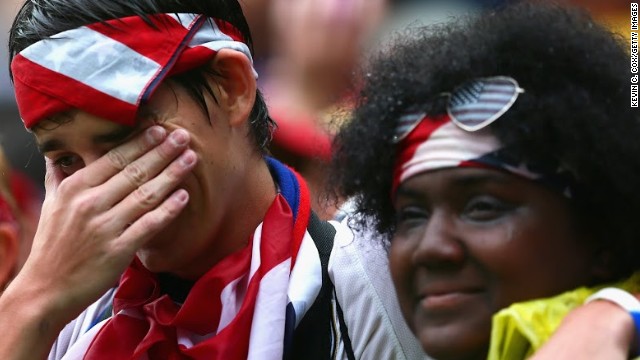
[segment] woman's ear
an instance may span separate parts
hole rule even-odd
[[[18,230],[14,224],[3,222],[5,223],[0,223],[0,292],[9,281],[14,272],[18,260],[19,244],[19,237]]]
[[[221,49],[216,55],[210,64],[212,70],[216,74],[212,80],[213,81],[212,88],[217,89],[215,92],[218,105],[225,114],[229,122],[230,126],[234,127],[246,122],[255,103],[257,86],[254,70],[250,59],[244,54],[238,51],[229,49]]]

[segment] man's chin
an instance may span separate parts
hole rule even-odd
[[[163,272],[170,272],[171,268],[169,264],[169,258],[166,253],[161,251],[161,249],[157,248],[149,247],[145,247],[140,249],[136,254],[139,259],[145,268],[152,272],[156,273]]]

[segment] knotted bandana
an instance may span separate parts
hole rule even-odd
[[[148,100],[163,80],[171,76],[205,65],[222,49],[231,49],[243,52],[251,61],[251,53],[240,32],[228,23],[196,14],[159,14],[149,16],[145,19],[135,16],[93,24],[59,33],[26,48],[14,58],[11,65],[17,102],[25,126],[30,129],[40,121],[58,113],[76,108],[123,125],[131,125],[135,123],[137,111],[142,102]]]
[[[473,131],[466,131],[452,121],[449,114],[432,116],[421,114],[412,114],[399,119],[398,124],[403,127],[406,122],[416,122],[416,116],[420,117],[417,124],[398,142],[398,150],[392,183],[392,196],[394,196],[399,185],[406,180],[411,177],[424,172],[453,167],[476,167],[489,168],[508,172],[527,179],[535,181],[561,193],[568,198],[573,198],[575,191],[576,183],[571,173],[552,160],[542,164],[533,164],[525,162],[517,158],[492,135],[489,128],[485,128]]]

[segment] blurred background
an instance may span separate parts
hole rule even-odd
[[[331,135],[326,126],[328,119],[332,118],[337,108],[349,107],[349,94],[353,92],[350,75],[366,53],[384,41],[387,35],[405,26],[447,21],[451,17],[461,13],[496,7],[509,0],[468,0],[464,1],[406,0],[241,0],[253,33],[256,52],[256,66],[261,75],[259,81],[279,127],[275,137],[274,154],[292,165],[311,179],[317,178],[317,187],[322,182],[323,170],[330,153],[329,143]],[[0,26],[2,46],[0,52],[0,142],[13,167],[41,184],[44,176],[44,163],[34,144],[32,137],[22,126],[16,107],[8,70],[7,39],[12,20],[23,0],[0,0]],[[629,0],[564,0],[587,8],[599,19],[624,36],[629,37]],[[325,51],[323,45],[336,51]],[[350,9],[344,4],[355,3]]]
[[[35,180],[38,185],[42,184],[44,176],[44,162],[42,158],[34,144],[32,136],[26,131],[22,125],[17,109],[9,75],[8,54],[7,46],[8,40],[8,34],[13,18],[23,0],[0,0],[0,40],[2,44],[0,48],[0,144],[5,150],[6,155],[13,167],[25,173],[31,178]]]

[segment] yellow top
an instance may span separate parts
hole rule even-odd
[[[604,287],[612,286],[624,289],[633,293],[640,293],[640,271],[624,281],[619,283],[590,288],[582,287],[550,298],[534,300],[515,304],[497,313],[493,318],[490,350],[488,356],[488,360],[515,360],[524,359],[530,356],[548,340],[563,319],[572,309],[583,304],[587,297]]]

